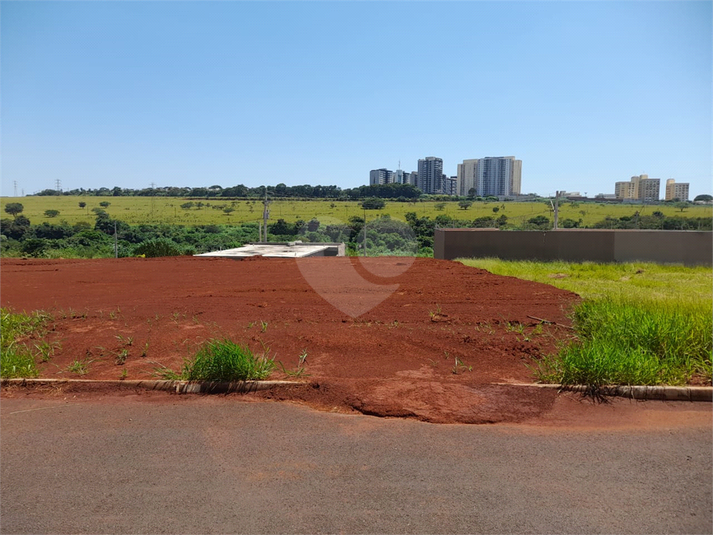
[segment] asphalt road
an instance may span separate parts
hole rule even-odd
[[[608,425],[604,416],[594,428],[565,425],[439,425],[403,420],[325,413],[286,403],[248,403],[235,398],[166,396],[147,400],[140,396],[114,399],[1,399],[0,530],[9,533],[712,533],[712,437],[709,413],[681,425],[686,415],[672,412],[650,419],[648,425]]]

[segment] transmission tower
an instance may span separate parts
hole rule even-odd
[[[13,181],[14,189],[14,197],[17,197],[17,181]]]
[[[55,180],[57,195],[61,195],[61,182],[60,178]]]

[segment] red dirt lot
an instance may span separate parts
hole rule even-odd
[[[557,342],[572,335],[566,314],[579,297],[551,286],[501,276],[453,262],[428,259],[379,258],[231,259],[181,257],[153,259],[49,260],[2,259],[2,306],[18,311],[44,311],[51,314],[49,339],[55,346],[51,360],[40,365],[42,378],[120,379],[152,379],[160,366],[178,371],[204,341],[213,338],[229,338],[261,353],[265,348],[290,371],[297,367],[300,356],[306,352],[305,373],[296,379],[278,370],[270,378],[303,380],[309,384],[250,394],[251,397],[297,401],[328,410],[416,418],[429,421],[474,423],[522,420],[550,409],[556,393],[499,386],[494,383],[532,382],[532,360],[554,350]],[[74,361],[85,361],[89,370],[82,376],[67,369]],[[542,325],[529,315],[556,323]]]

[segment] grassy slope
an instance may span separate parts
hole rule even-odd
[[[568,384],[583,383],[592,385],[611,384],[711,384],[712,367],[713,325],[711,310],[713,303],[713,273],[710,268],[656,265],[647,263],[622,264],[510,262],[491,259],[461,259],[464,264],[489,270],[494,273],[547,283],[580,294],[585,300],[573,313],[580,342],[563,346],[558,355],[549,357],[538,363],[536,373],[541,381]]]
[[[179,207],[188,199],[176,198],[122,197],[94,197],[62,196],[58,197],[44,197],[0,198],[3,217],[11,217],[4,213],[4,206],[10,202],[20,202],[24,207],[24,213],[34,225],[45,221],[58,223],[63,220],[71,224],[81,221],[94,222],[95,217],[91,210],[104,200],[112,203],[106,210],[112,216],[130,224],[157,223],[193,225],[227,223],[232,224],[262,220],[262,204],[258,202],[219,200],[200,201],[214,206],[230,206],[236,209],[228,216],[220,209],[209,208],[185,210]],[[410,203],[388,202],[383,210],[366,212],[369,219],[385,214],[402,221],[406,212],[416,212],[419,217],[426,216],[433,218],[442,213],[457,218],[472,220],[478,217],[506,215],[512,223],[520,223],[538,215],[543,215],[551,219],[549,207],[543,203],[491,203],[477,202],[467,210],[460,209],[456,202],[448,202],[442,211],[436,210],[437,202],[424,202]],[[271,205],[271,221],[281,218],[291,222],[297,219],[308,220],[315,217],[325,224],[346,222],[350,216],[363,216],[364,212],[357,202],[276,200]],[[590,225],[609,216],[617,217],[633,215],[638,209],[643,216],[658,210],[668,216],[681,215],[688,217],[713,217],[713,206],[695,206],[687,208],[682,214],[679,209],[672,206],[609,205],[592,203],[580,204],[574,207],[568,202],[561,207],[560,218],[582,219],[585,225]],[[44,212],[49,209],[60,210],[60,215],[55,218],[44,217]],[[81,201],[88,203],[83,210],[77,205]],[[497,213],[492,212],[495,207],[500,208]]]
[[[614,264],[551,262],[505,261],[494,259],[460,259],[465,265],[482,268],[497,274],[516,277],[552,285],[556,287],[574,292],[585,298],[598,298],[615,295],[630,300],[640,301],[657,299],[678,301],[707,300],[713,299],[713,271],[706,267],[687,267],[676,265],[661,265],[650,263],[624,263]]]

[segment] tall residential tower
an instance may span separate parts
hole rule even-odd
[[[443,159],[435,157],[427,157],[424,159],[418,159],[417,186],[424,194],[438,194],[443,192]]]
[[[477,159],[464,160],[462,164],[458,164],[457,173],[458,190],[459,194],[464,196],[473,193],[478,196],[497,196],[520,195],[521,188],[522,160],[517,160],[513,155],[504,157],[488,157]]]

